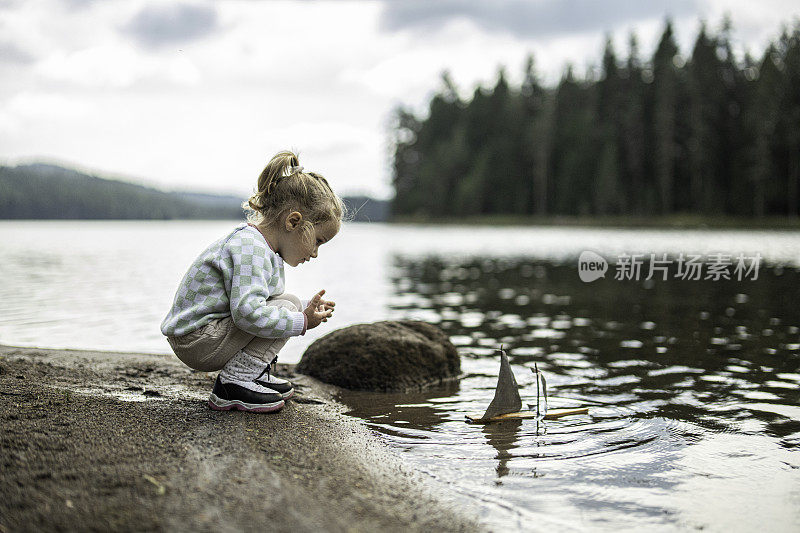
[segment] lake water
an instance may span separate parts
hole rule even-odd
[[[458,383],[421,393],[397,394],[344,393],[339,399],[409,461],[449,486],[495,530],[612,530],[800,531],[800,232],[794,232],[372,225],[350,224],[309,265],[287,270],[287,290],[307,298],[322,287],[338,305],[333,320],[286,345],[281,361],[296,362],[309,342],[330,330],[353,323],[392,318],[418,318],[439,324],[459,348],[465,377]],[[0,344],[170,353],[158,327],[187,266],[204,247],[230,229],[232,222],[161,222],[45,221],[0,223]],[[525,403],[535,399],[534,362],[548,377],[551,407],[589,406],[591,413],[538,424],[532,420],[485,426],[465,425],[464,414],[483,411],[491,398],[500,364],[495,349],[505,344]],[[577,257],[589,249],[609,262],[605,278],[581,282]],[[680,255],[701,265],[700,279],[680,279]],[[619,267],[633,255],[643,260],[640,274]],[[745,267],[759,266],[758,271],[735,270],[740,253]]]

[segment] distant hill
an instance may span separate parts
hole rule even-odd
[[[378,200],[365,196],[351,196],[342,198],[347,208],[348,213],[353,221],[362,222],[384,222],[388,220],[390,215],[390,201]]]
[[[225,196],[197,195],[190,193],[166,192],[130,183],[100,178],[70,169],[54,165],[37,163],[12,167],[0,167],[0,218],[9,219],[233,219],[242,217],[241,200]]]
[[[0,166],[0,219],[243,219],[241,204],[244,199],[230,195],[216,195],[188,192],[168,192],[130,183],[102,178],[59,166],[48,164],[37,163],[17,166]],[[361,197],[352,199],[344,198],[345,203],[354,206],[353,210],[364,204],[356,219],[376,221],[385,220],[388,214],[388,203]]]

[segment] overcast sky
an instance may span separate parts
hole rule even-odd
[[[480,83],[493,83],[499,66],[504,64],[513,82],[518,79],[527,54],[532,52],[542,79],[556,83],[567,61],[582,70],[600,61],[605,34],[612,33],[620,55],[624,55],[629,32],[637,31],[643,56],[650,56],[668,14],[673,18],[682,52],[687,55],[701,19],[716,29],[726,11],[732,17],[736,46],[759,55],[785,24],[800,16],[800,3],[795,0],[488,0],[299,1],[0,0],[0,164],[45,160],[171,189],[249,194],[268,157],[285,147],[299,150],[304,167],[324,174],[340,193],[362,192],[385,198],[391,196],[388,135],[392,109],[401,103],[420,110],[439,85],[440,73],[447,68],[466,96]]]

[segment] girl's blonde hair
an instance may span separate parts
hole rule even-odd
[[[275,155],[267,164],[259,176],[256,191],[242,207],[248,211],[248,220],[257,225],[273,226],[279,223],[281,218],[292,211],[299,211],[304,218],[303,231],[310,231],[314,225],[332,220],[341,221],[345,214],[345,208],[341,199],[334,192],[325,178],[317,173],[304,171],[296,154],[290,151],[282,151]]]

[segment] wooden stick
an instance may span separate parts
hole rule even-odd
[[[519,411],[519,412],[503,414],[487,419],[482,419],[480,415],[466,415],[467,423],[480,423],[484,424],[502,421],[512,419],[534,419],[538,416],[532,411]],[[583,414],[588,414],[590,408],[586,407],[556,410],[551,410],[546,413],[544,419],[556,419],[565,416]]]

